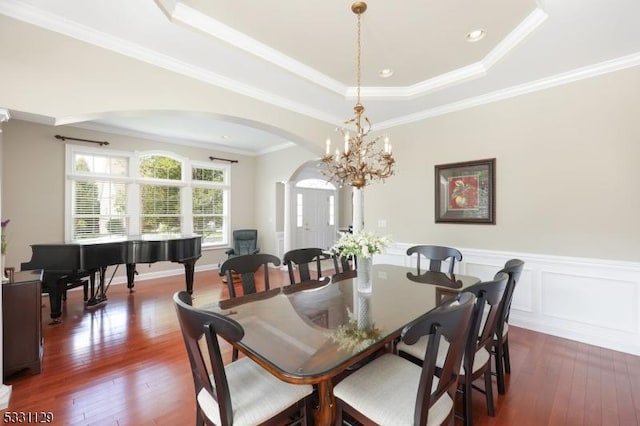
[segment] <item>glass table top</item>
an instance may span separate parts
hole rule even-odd
[[[416,268],[379,264],[373,267],[373,284],[371,293],[361,293],[357,291],[356,278],[333,282],[315,288],[296,291],[296,285],[278,288],[254,295],[254,300],[243,304],[242,298],[219,302],[216,306],[202,306],[202,308],[224,314],[236,320],[244,327],[245,335],[239,343],[241,350],[250,352],[266,361],[284,376],[300,378],[326,375],[378,342],[400,334],[403,327],[434,308],[440,300],[480,281],[475,277],[453,274],[426,272],[418,274]]]

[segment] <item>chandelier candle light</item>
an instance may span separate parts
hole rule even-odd
[[[361,189],[374,180],[382,180],[393,175],[393,165],[395,161],[392,154],[392,149],[388,136],[382,135],[367,141],[365,140],[371,129],[371,124],[368,118],[363,115],[365,109],[361,103],[360,93],[361,79],[361,15],[367,10],[366,2],[355,2],[350,8],[357,16],[357,100],[354,108],[355,116],[343,124],[350,126],[355,126],[355,133],[351,134],[348,130],[341,128],[336,129],[344,138],[344,152],[336,149],[335,154],[331,154],[331,139],[326,139],[326,151],[322,159],[324,166],[323,174],[330,180],[343,184],[348,184],[357,189]],[[383,139],[384,145],[382,149],[376,147],[377,143]]]

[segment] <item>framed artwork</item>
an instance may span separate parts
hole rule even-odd
[[[435,165],[435,223],[466,223],[495,224],[495,158],[439,165]]]

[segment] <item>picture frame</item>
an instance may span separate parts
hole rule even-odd
[[[435,166],[435,223],[444,223],[495,224],[495,170],[496,158],[438,165]]]

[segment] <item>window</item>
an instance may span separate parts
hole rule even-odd
[[[182,226],[181,189],[178,185],[182,183],[182,162],[166,156],[154,155],[142,157],[139,163],[139,176],[144,183],[140,183],[140,227],[142,235],[164,233],[181,233]]]
[[[166,233],[177,234],[197,234],[202,236],[203,245],[224,245],[228,243],[229,227],[230,166],[226,165],[193,162],[171,153],[143,153],[121,152],[95,148],[67,145],[66,240],[96,239],[117,236]]]
[[[204,167],[192,167],[192,202],[193,226],[194,232],[203,236],[203,242],[213,243],[211,244],[227,242],[227,234],[226,230],[228,222],[228,216],[225,209],[228,205],[228,186],[226,182],[226,178],[228,174],[228,169],[202,166]]]
[[[296,202],[296,226],[299,228],[303,226],[303,194],[299,193],[297,193]]]
[[[129,160],[125,156],[84,153],[74,153],[72,160],[72,168],[75,177],[71,182],[71,213],[70,217],[73,239],[98,238],[113,235],[126,235],[129,225],[129,218],[127,208],[127,185],[121,179],[127,175]]]

